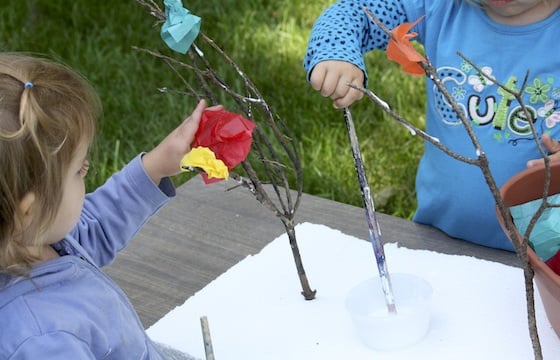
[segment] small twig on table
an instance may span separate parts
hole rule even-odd
[[[207,317],[203,315],[200,319],[202,332],[206,357],[206,360],[215,360],[212,344],[210,332]]]

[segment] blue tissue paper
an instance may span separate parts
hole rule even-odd
[[[183,7],[181,0],[164,0],[166,19],[161,29],[161,37],[171,49],[180,53],[185,54],[200,32],[201,18],[190,13],[190,11]]]
[[[544,261],[548,260],[560,250],[560,208],[556,207],[552,207],[544,210],[544,211],[537,221],[529,237],[529,244],[540,258]],[[524,235],[532,218],[542,203],[542,198],[516,206],[510,207],[510,212],[517,228],[522,237]],[[552,204],[560,204],[560,195],[548,196],[548,202]]]

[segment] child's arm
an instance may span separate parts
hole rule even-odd
[[[151,216],[170,200],[176,194],[171,180],[167,177],[180,172],[180,160],[188,151],[196,133],[202,112],[206,106],[203,100],[191,115],[177,128],[166,137],[158,146],[148,153],[137,157],[94,192],[87,195],[79,222],[70,235],[75,238],[93,259],[98,266],[108,265],[115,257],[118,251],[125,247],[128,242]]]
[[[329,7],[317,20],[312,30],[304,63],[308,79],[314,89],[320,91],[323,96],[329,97],[334,100],[334,106],[338,108],[347,106],[362,97],[362,93],[347,86],[350,81],[359,86],[365,85],[367,78],[363,55],[374,49],[385,49],[388,42],[388,36],[375,25],[371,21],[363,10],[365,6],[376,15],[387,27],[391,29],[404,22],[409,21],[400,1],[394,0],[381,1],[367,0],[358,1],[342,0]]]
[[[87,360],[96,358],[87,344],[78,339],[71,334],[63,332],[46,333],[40,336],[29,337],[27,341],[20,345],[9,359],[41,359],[47,360],[52,359],[80,359]]]

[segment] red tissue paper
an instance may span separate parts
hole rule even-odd
[[[560,251],[553,256],[549,259],[544,262],[557,274],[560,275]]]
[[[230,112],[222,109],[218,110],[206,109],[203,112],[198,130],[193,141],[192,148],[201,147],[206,147],[213,151],[217,159],[222,160],[229,170],[235,167],[247,157],[250,151],[252,142],[252,132],[255,126],[254,122],[250,121],[239,114]],[[204,173],[202,173],[203,181],[208,184],[223,180],[218,178],[210,178]]]

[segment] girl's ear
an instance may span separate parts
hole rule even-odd
[[[33,218],[33,213],[32,209],[36,198],[34,192],[29,192],[24,195],[19,204],[19,209],[21,217],[21,222],[22,230],[26,229],[32,222]]]

